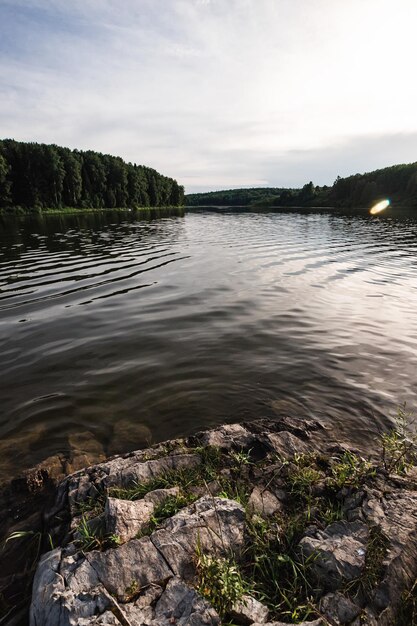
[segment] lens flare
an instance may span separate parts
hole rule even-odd
[[[370,209],[370,214],[374,215],[379,213],[384,210],[390,205],[390,199],[386,199],[379,202]]]

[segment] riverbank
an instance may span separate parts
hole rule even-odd
[[[413,623],[414,599],[408,593],[417,575],[417,476],[413,467],[414,449],[397,430],[385,435],[364,458],[364,452],[337,440],[336,434],[317,421],[282,418],[276,421],[263,420],[224,426],[113,458],[70,475],[52,490],[53,474],[45,467],[32,475],[28,490],[43,510],[42,529],[7,541],[8,560],[32,546],[32,570],[36,568],[31,607],[31,624],[39,626],[66,624],[144,624],[152,626],[199,624],[273,624],[290,623],[372,625],[409,625]],[[25,624],[26,607],[22,605],[20,618],[3,624]],[[42,505],[42,493],[49,493]]]
[[[146,206],[142,207],[132,207],[95,208],[89,207],[85,208],[71,207],[37,209],[20,207],[13,207],[9,209],[0,210],[0,216],[5,217],[49,216],[70,215],[95,214],[116,212],[117,213],[126,213],[143,216],[153,216],[184,215],[185,210],[184,206]]]

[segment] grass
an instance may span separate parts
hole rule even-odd
[[[25,540],[25,549],[28,554],[28,569],[31,570],[36,564],[38,560],[44,538],[44,534],[40,531],[26,530],[12,532],[7,538],[4,543],[5,547],[10,541]],[[51,536],[48,532],[46,536],[50,550],[54,549],[54,547]]]
[[[203,554],[198,546],[196,554],[196,566],[198,579],[196,587],[200,594],[207,599],[212,606],[216,609],[221,618],[225,618],[229,613],[236,602],[241,599],[244,594],[250,591],[249,585],[244,579],[237,563],[233,557],[227,558],[220,558],[215,555]]]
[[[358,488],[369,478],[375,476],[376,471],[372,464],[353,452],[346,450],[338,461],[333,464],[331,468],[332,479],[331,480],[331,484],[338,489],[345,487]]]
[[[379,527],[373,525],[370,529],[369,537],[366,549],[364,570],[360,576],[346,585],[346,590],[354,597],[358,597],[368,599],[371,597],[372,592],[382,579],[384,571],[383,563],[387,553],[389,542]]]
[[[105,507],[106,495],[105,493],[100,493],[96,498],[90,497],[83,501],[78,502],[75,504],[74,511],[76,516],[80,515],[88,519],[95,517],[103,513]]]
[[[151,535],[163,521],[171,517],[181,510],[181,509],[195,501],[197,497],[190,494],[183,494],[183,493],[176,496],[170,496],[163,502],[155,508],[150,520],[148,524],[137,534],[137,538]]]
[[[186,494],[192,487],[201,486],[217,478],[224,462],[223,456],[218,448],[209,446],[204,448],[195,448],[190,451],[198,454],[201,458],[201,464],[195,467],[175,470],[168,472],[143,483],[139,483],[135,480],[128,488],[112,488],[108,491],[110,496],[129,500],[135,500],[143,498],[146,494],[154,490],[178,487]]]
[[[157,206],[141,207],[102,207],[101,208],[89,207],[79,208],[79,207],[43,208],[11,207],[0,211],[0,215],[11,217],[20,217],[28,215],[36,216],[49,215],[72,215],[98,213],[115,212],[123,212],[148,216],[161,215],[184,215],[185,207],[181,206],[165,206],[161,207]]]
[[[198,545],[196,551],[197,589],[216,609],[224,622],[232,625],[230,612],[232,605],[245,594],[253,595],[269,607],[272,620],[296,623],[320,616],[316,606],[322,591],[315,577],[315,553],[307,558],[297,547],[308,525],[314,524],[322,528],[344,518],[344,498],[353,494],[376,475],[378,468],[353,452],[347,450],[335,458],[329,458],[315,454],[295,454],[291,459],[281,459],[280,468],[269,481],[266,487],[284,489],[286,493],[285,512],[267,518],[247,512],[247,530],[249,540],[243,554],[238,559],[232,555],[221,558],[212,554],[203,554]],[[199,454],[202,463],[195,467],[171,471],[145,482],[134,482],[126,488],[114,488],[77,506],[77,512],[81,517],[78,533],[78,545],[81,550],[105,549],[118,544],[118,537],[104,535],[104,529],[90,522],[103,511],[106,495],[129,500],[139,500],[155,489],[178,487],[180,493],[169,497],[156,507],[149,523],[137,536],[149,535],[166,520],[197,499],[205,489],[209,494],[209,484],[216,481],[218,496],[235,500],[246,508],[253,485],[252,476],[261,471],[266,461],[253,462],[251,451],[237,450],[222,452],[218,447],[192,447],[184,452]],[[415,439],[408,434],[410,414],[403,409],[399,410],[395,428],[381,436],[383,469],[388,473],[405,473],[415,461]],[[379,527],[371,527],[366,551],[365,566],[361,576],[347,584],[343,590],[353,597],[369,599],[382,578],[388,542]],[[404,594],[400,614],[405,616],[398,626],[416,623],[417,609],[417,581],[412,590]],[[137,593],[134,580],[131,588],[126,590],[128,597],[134,597]]]
[[[248,523],[249,534],[251,540],[245,555],[245,574],[251,582],[252,593],[268,606],[274,619],[279,619],[295,621],[303,621],[315,614],[313,605],[314,591],[314,578],[312,574],[312,567],[315,559],[315,555],[306,558],[298,551],[297,547],[306,525],[305,515],[294,515],[283,518],[279,518],[267,520],[259,517],[252,518]]]
[[[313,486],[317,484],[325,475],[315,467],[315,458],[310,455],[302,455],[295,455],[293,460],[288,469],[287,476],[287,480],[291,493],[301,496],[311,496]]]
[[[394,626],[417,626],[417,580],[416,580],[409,591],[406,591],[402,594],[396,621]]]
[[[111,534],[106,534],[104,531],[104,523],[93,525],[91,523],[91,519],[82,516],[80,522],[77,527],[75,532],[78,535],[75,541],[78,547],[82,552],[86,552],[94,550],[98,550],[102,551],[108,548],[117,547],[120,543],[120,539],[117,535]]]
[[[395,474],[405,475],[412,466],[416,465],[417,459],[416,449],[417,445],[417,434],[411,434],[411,430],[415,427],[415,415],[407,410],[405,403],[397,409],[397,414],[395,420],[395,426],[385,433],[381,434],[382,458],[382,463],[384,468],[388,475]]]

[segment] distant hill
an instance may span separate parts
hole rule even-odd
[[[186,206],[202,206],[206,205],[231,206],[237,205],[259,207],[278,206],[288,207],[305,206],[352,207],[368,207],[380,199],[387,197],[392,201],[403,206],[417,207],[417,163],[396,165],[362,174],[357,174],[342,178],[338,176],[332,186],[315,186],[311,181],[300,189],[266,188],[238,189],[185,195]]]
[[[190,206],[194,205],[197,206],[205,205],[222,206],[247,206],[257,201],[262,200],[266,197],[275,197],[280,195],[284,190],[284,188],[242,188],[240,189],[234,189],[201,193],[189,194],[185,195],[186,204]]]
[[[173,179],[165,176],[146,166],[127,163],[118,157],[91,151],[72,150],[54,145],[20,142],[9,139],[0,140],[0,209],[12,212],[21,208],[27,210],[60,209],[65,207],[84,208],[104,208],[178,206],[182,205],[184,200],[184,189]]]

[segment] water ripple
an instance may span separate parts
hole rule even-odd
[[[412,217],[371,219],[363,214],[319,213],[242,214],[201,212],[184,217],[141,221],[112,216],[69,217],[5,224],[0,232],[0,371],[2,410],[0,421],[0,478],[59,451],[69,451],[72,433],[86,429],[103,447],[104,453],[114,452],[119,423],[132,422],[149,430],[157,441],[223,422],[282,414],[314,415],[337,424],[341,432],[363,441],[376,435],[400,402],[416,403],[417,329],[417,220]]]

